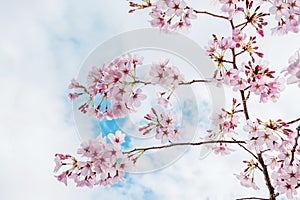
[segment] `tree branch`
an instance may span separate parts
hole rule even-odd
[[[269,192],[270,198],[269,200],[276,200],[276,196],[277,196],[275,193],[274,188],[271,183],[271,182],[268,171],[267,166],[266,166],[262,157],[262,154],[260,153],[258,153],[258,160],[263,169],[263,173],[265,178],[266,184],[268,188]]]
[[[197,14],[203,14],[218,18],[224,19],[228,20],[229,18],[225,16],[219,15],[205,11],[199,11],[194,9],[193,11]]]
[[[278,196],[275,194],[274,187],[272,186],[268,171],[267,167],[264,162],[262,155],[262,153],[258,153],[260,154],[257,154],[258,161],[260,164],[262,168],[262,170],[269,192],[269,200],[276,200],[276,196]],[[247,102],[248,98],[246,99],[245,95],[245,91],[241,90],[240,91],[241,97],[242,99],[243,107],[245,118],[246,120],[250,119],[248,110],[247,106]],[[232,51],[233,64],[233,68],[238,69],[236,62],[236,58],[235,49],[231,49]],[[233,30],[235,28],[234,24],[232,20],[230,20],[230,23]]]
[[[195,80],[188,81],[186,82],[182,81],[177,84],[181,85],[189,85],[195,83],[208,83],[216,81],[213,79],[197,79]],[[128,84],[141,84],[148,85],[155,84],[155,83],[148,81],[139,80],[135,80],[131,82],[128,82]],[[218,80],[217,78],[216,80]]]
[[[241,141],[233,140],[235,141],[220,140],[217,140],[213,141],[208,141],[198,142],[192,143],[192,142],[174,143],[166,145],[159,146],[155,146],[143,148],[136,148],[127,152],[123,152],[127,154],[128,154],[132,153],[136,151],[142,151],[144,152],[150,150],[161,149],[173,147],[178,146],[198,146],[206,144],[221,143],[238,144],[245,144],[245,141]]]
[[[297,136],[295,138],[295,143],[291,151],[291,155],[292,153],[291,158],[290,165],[292,165],[294,160],[295,156],[296,149],[298,145],[298,140],[300,136],[300,125],[299,125],[296,130],[297,130]]]
[[[297,122],[300,121],[300,118],[293,120],[289,122],[286,123],[288,124],[292,124]]]
[[[253,197],[247,197],[245,198],[239,198],[235,200],[270,200],[267,198]]]

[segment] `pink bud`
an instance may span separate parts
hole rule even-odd
[[[147,114],[143,117],[148,120],[152,120],[152,118],[151,114]]]

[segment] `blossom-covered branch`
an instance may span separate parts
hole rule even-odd
[[[114,134],[110,133],[106,136],[100,135],[97,139],[83,143],[78,152],[84,158],[80,160],[68,154],[55,154],[55,173],[65,168],[56,178],[66,184],[68,179],[72,179],[78,186],[85,186],[92,187],[96,185],[110,186],[123,180],[126,170],[134,166],[145,151],[183,146],[199,146],[204,145],[215,153],[225,156],[231,153],[235,149],[229,148],[228,144],[236,144],[248,153],[252,158],[241,161],[246,165],[240,174],[235,174],[241,185],[256,190],[260,189],[256,183],[256,171],[264,177],[266,186],[269,192],[269,198],[248,197],[239,199],[265,199],[274,200],[281,195],[285,195],[289,199],[295,199],[300,183],[300,152],[299,137],[300,127],[292,127],[299,122],[300,118],[287,122],[281,119],[269,119],[263,120],[258,116],[252,118],[248,102],[253,100],[254,95],[259,96],[259,103],[276,102],[285,88],[285,84],[297,84],[300,88],[300,48],[288,61],[288,66],[284,67],[281,73],[277,73],[262,60],[265,54],[261,49],[258,38],[263,39],[269,20],[275,20],[278,26],[270,28],[273,33],[282,34],[299,31],[300,17],[300,0],[273,0],[269,1],[235,0],[219,0],[220,13],[194,9],[183,0],[145,0],[140,3],[130,2],[131,13],[137,10],[150,9],[150,24],[165,32],[191,28],[192,22],[199,15],[207,15],[227,22],[232,32],[226,36],[221,36],[214,34],[205,49],[208,56],[216,64],[215,73],[206,79],[195,79],[187,82],[180,70],[181,66],[176,66],[168,59],[153,63],[145,78],[138,74],[138,70],[143,64],[143,58],[139,55],[126,54],[91,70],[88,75],[86,85],[80,83],[73,78],[69,88],[76,90],[69,94],[69,98],[74,101],[80,99],[85,102],[78,108],[82,113],[87,114],[100,120],[122,118],[140,108],[143,102],[147,97],[142,87],[146,85],[159,85],[161,89],[158,93],[157,104],[161,104],[166,109],[159,112],[153,108],[144,117],[146,124],[138,128],[141,135],[154,134],[156,139],[161,140],[162,146],[139,147],[128,151],[121,150],[126,135],[118,131]],[[229,87],[240,95],[240,101],[233,97],[231,108],[223,108],[211,115],[211,126],[202,142],[177,142],[182,132],[174,111],[170,110],[170,99],[178,87],[198,83],[212,83]],[[244,132],[239,131],[241,126]]]

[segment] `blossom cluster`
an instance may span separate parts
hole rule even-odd
[[[286,34],[289,32],[299,33],[300,15],[300,1],[298,0],[273,0],[275,1],[271,1],[272,5],[269,9],[270,14],[274,15],[275,19],[278,23],[277,27],[275,27],[271,30],[275,33],[282,34]]]
[[[183,74],[181,74],[178,68],[170,63],[168,58],[157,63],[152,64],[149,72],[149,76],[150,80],[153,85],[158,85],[162,87],[162,90],[158,92],[158,104],[162,105],[166,108],[167,108],[171,107],[170,98],[174,91],[178,86],[181,82],[183,82],[184,78]]]
[[[246,141],[248,149],[254,149],[258,153],[263,153],[266,165],[272,170],[271,178],[275,187],[280,194],[285,194],[290,199],[294,199],[294,195],[297,195],[296,189],[299,185],[300,179],[300,167],[299,169],[300,161],[300,150],[297,146],[297,140],[299,136],[293,131],[289,129],[289,125],[281,120],[280,119],[276,121],[270,120],[266,122],[262,122],[262,121],[258,119],[255,121],[248,120],[246,125],[244,126],[244,130],[249,133],[248,136],[248,140]]]
[[[193,9],[187,6],[185,1],[183,0],[158,0],[154,5],[154,7],[149,15],[153,18],[150,22],[153,27],[158,27],[162,30],[164,31],[171,30],[177,30],[191,27],[191,20],[198,18],[195,14]]]
[[[151,109],[152,113],[153,114],[147,114],[143,117],[148,121],[149,121],[147,125],[144,126],[139,128],[139,131],[143,133],[143,135],[145,135],[151,133],[151,131],[155,129],[155,138],[161,140],[162,145],[163,144],[169,142],[173,142],[177,140],[178,140],[178,136],[180,132],[179,129],[179,124],[176,118],[175,113],[171,112],[167,113],[163,112],[159,114],[154,108]]]
[[[242,161],[247,164],[246,170],[245,168],[244,171],[239,174],[235,174],[236,177],[239,181],[240,179],[240,184],[245,187],[250,188],[254,188],[252,189],[257,190],[260,188],[257,185],[256,186],[254,174],[256,169],[257,169],[258,163],[254,162],[255,161],[251,159],[250,161]]]
[[[287,80],[287,83],[290,84],[298,83],[298,87],[300,88],[300,48],[298,51],[294,53],[294,54],[289,60],[289,65],[284,71],[286,76],[289,76]]]
[[[271,120],[266,122],[262,122],[262,121],[258,119],[255,121],[248,120],[246,125],[244,127],[244,131],[249,132],[248,136],[247,145],[249,149],[255,149],[257,153],[266,150],[268,150],[273,151],[273,150],[285,152],[286,150],[285,148],[288,143],[293,145],[295,136],[293,131],[289,129],[288,130],[289,125],[281,120],[280,119],[276,121]]]
[[[142,4],[130,2],[131,12],[139,9],[150,8],[151,25],[163,31],[185,29],[191,27],[191,20],[197,18],[196,14],[206,14],[229,22],[232,30],[231,36],[218,38],[215,34],[205,49],[208,55],[218,66],[213,76],[217,83],[231,86],[234,91],[241,91],[243,109],[239,110],[240,104],[233,98],[231,110],[220,109],[222,110],[211,117],[212,127],[208,134],[200,144],[204,144],[216,154],[227,155],[233,151],[227,144],[236,143],[253,156],[257,160],[244,160],[246,167],[241,173],[235,175],[242,186],[254,189],[259,189],[255,182],[255,173],[260,170],[264,175],[270,194],[270,199],[279,195],[285,195],[290,199],[296,199],[297,191],[300,186],[300,148],[298,144],[300,126],[297,132],[291,130],[289,124],[280,119],[276,121],[272,120],[264,122],[260,119],[250,120],[247,108],[247,102],[252,94],[259,96],[261,102],[276,101],[279,97],[284,88],[283,81],[280,77],[275,77],[275,71],[270,70],[264,62],[260,60],[264,55],[257,44],[257,36],[264,37],[264,29],[268,24],[265,19],[268,15],[274,15],[278,26],[271,30],[281,34],[299,31],[300,16],[300,0],[218,0],[221,6],[221,10],[226,16],[193,9],[183,0],[143,0]],[[79,110],[101,120],[105,117],[110,119],[124,117],[138,108],[146,97],[139,85],[158,85],[162,88],[158,93],[158,103],[170,108],[170,97],[178,86],[182,85],[209,81],[207,80],[183,82],[184,78],[177,67],[170,63],[168,59],[152,64],[148,74],[147,81],[140,80],[136,68],[142,65],[143,58],[137,55],[128,54],[120,57],[100,67],[95,67],[89,72],[85,86],[73,79],[68,88],[76,90],[68,95],[71,100],[87,97],[87,101],[79,107]],[[124,141],[126,135],[118,131],[114,134],[110,134],[82,143],[78,152],[82,157],[82,161],[68,154],[55,154],[55,171],[57,179],[67,185],[67,180],[71,179],[79,186],[85,186],[92,187],[96,185],[109,186],[115,184],[124,179],[125,171],[133,166],[138,158],[147,150],[155,149],[155,147],[135,149],[126,153],[122,152],[121,145]],[[138,129],[144,135],[154,133],[156,139],[160,140],[162,144],[173,143],[158,148],[164,148],[175,146],[180,136],[180,125],[177,120],[174,112],[158,111],[152,107],[151,113],[144,116],[148,123]],[[289,84],[297,83],[300,88],[300,49],[289,60],[289,66],[283,70]],[[239,112],[243,112],[247,120],[247,124],[242,128],[247,134],[238,133],[239,117]],[[249,25],[256,30],[256,34],[246,35],[246,27]],[[236,60],[242,53],[245,59],[242,63]],[[245,136],[245,140],[237,141],[235,136]],[[269,13],[261,12],[266,5]],[[183,143],[186,144],[195,145],[195,143]]]
[[[120,118],[125,116],[129,113],[135,111],[135,109],[141,105],[141,101],[145,99],[146,95],[142,93],[142,89],[134,86],[136,86],[135,82],[137,78],[136,71],[137,66],[142,65],[143,58],[135,54],[134,55],[128,54],[128,55],[117,58],[107,64],[105,64],[101,67],[93,67],[87,77],[86,86],[81,85],[77,81],[73,79],[68,89],[72,89],[74,88],[81,92],[70,93],[69,96],[71,100],[73,100],[84,94],[88,95],[88,101],[79,107],[79,110],[92,116],[94,116],[101,120],[105,117],[112,118]]]
[[[257,51],[258,47],[254,46],[256,42],[256,37],[250,37],[248,42],[245,42],[246,34],[239,30],[234,28],[232,37],[218,39],[215,35],[213,40],[209,44],[206,48],[207,53],[217,64],[218,68],[214,74],[214,78],[218,79],[220,82],[233,87],[233,91],[246,90],[260,96],[260,102],[266,102],[271,99],[274,103],[279,98],[280,94],[284,89],[284,79],[277,77],[276,79],[274,76],[275,71],[271,71],[268,67],[265,66],[267,63],[260,60],[256,61],[253,55],[254,54],[260,57],[264,57],[262,53]],[[233,61],[227,60],[224,58],[225,52],[234,48],[242,50],[238,54],[248,52],[252,59],[246,63],[242,63],[240,67],[234,67],[228,70],[223,63],[234,64]],[[295,68],[297,62],[292,62],[289,71]]]
[[[230,37],[223,37],[220,39],[215,35],[213,35],[213,39],[209,41],[209,45],[204,47],[208,56],[217,64],[219,71],[221,77],[226,69],[225,63],[226,64],[233,64],[233,61],[229,60],[226,60],[225,56],[226,57],[232,57],[232,51],[235,50],[235,51],[239,50],[239,52],[235,53],[238,55],[244,53],[248,53],[253,63],[254,61],[255,63],[255,56],[260,57],[258,58],[263,58],[263,53],[259,52],[258,49],[259,48],[256,44],[257,40],[256,36],[251,36],[247,37],[246,33],[240,29],[233,29],[232,34]]]
[[[234,16],[240,14],[243,16],[246,21],[246,23],[250,23],[256,30],[262,37],[264,35],[263,28],[265,26],[268,24],[265,20],[264,18],[269,15],[268,14],[268,13],[259,12],[259,10],[262,4],[266,2],[267,1],[256,1],[258,2],[247,0],[219,0],[219,2],[221,6],[221,11],[225,13],[227,13],[229,21],[230,20],[232,20]],[[244,24],[240,24],[245,27]]]
[[[70,179],[74,181],[78,187],[82,187],[86,186],[88,187],[92,187],[96,185],[109,186],[115,184],[124,179],[125,170],[131,168],[133,164],[133,160],[130,159],[127,155],[122,152],[121,145],[124,141],[125,134],[122,134],[119,130],[114,134],[109,134],[108,136],[110,143],[107,143],[107,138],[102,136],[101,134],[95,139],[81,144],[81,148],[79,148],[77,153],[81,155],[85,159],[79,161],[74,157],[70,155],[56,154],[54,160],[56,164],[54,172],[63,171],[58,175],[56,176],[58,180],[62,182],[67,186],[67,180]],[[67,168],[63,170],[62,168]]]
[[[273,33],[276,33],[281,35],[290,32],[299,33],[300,15],[300,0],[272,0],[274,1],[261,0],[256,2],[248,0],[218,0],[221,5],[221,11],[227,13],[228,19],[233,19],[234,15],[243,14],[246,22],[251,24],[257,31],[260,35],[264,35],[263,31],[263,27],[268,24],[264,18],[269,15],[273,15],[277,22],[277,26],[271,29]],[[261,7],[264,3],[268,8],[269,13],[258,12]]]
[[[191,20],[196,19],[197,17],[193,8],[189,7],[184,0],[158,0],[152,4],[149,0],[147,4],[148,5],[143,5],[131,2],[130,1],[130,6],[136,8],[131,10],[128,12],[132,12],[138,9],[143,9],[147,7],[151,7],[152,9],[150,13],[151,18],[150,23],[153,27],[158,27],[161,31],[178,30],[187,29],[191,27]]]
[[[242,110],[237,110],[240,105],[241,104],[237,103],[236,99],[233,99],[233,102],[232,107],[230,111],[223,109],[218,113],[214,113],[211,117],[212,129],[207,131],[209,133],[208,134],[205,139],[208,140],[230,139],[237,135],[236,131],[235,131],[239,123],[239,117],[237,113],[241,111]],[[233,150],[229,148],[227,144],[225,143],[220,142],[220,143],[208,145],[207,146],[213,150],[215,154],[228,155]]]

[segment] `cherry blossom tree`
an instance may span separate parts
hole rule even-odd
[[[240,181],[241,186],[256,190],[260,189],[256,183],[256,174],[261,174],[264,178],[266,186],[269,192],[264,198],[252,197],[245,197],[239,199],[265,199],[274,200],[281,195],[289,199],[297,199],[298,189],[300,185],[300,146],[298,141],[300,134],[299,118],[288,121],[283,119],[259,119],[259,116],[250,116],[248,103],[253,95],[257,95],[260,99],[258,103],[274,103],[279,98],[286,85],[297,83],[300,89],[300,49],[287,61],[287,65],[282,67],[282,72],[276,72],[263,60],[265,52],[259,50],[262,44],[258,44],[258,38],[263,39],[265,31],[270,31],[274,34],[282,35],[290,33],[298,33],[300,21],[300,0],[261,0],[257,1],[245,0],[217,0],[221,12],[215,13],[194,9],[183,0],[145,0],[141,2],[129,2],[130,12],[137,15],[137,11],[148,10],[151,26],[159,28],[165,34],[174,31],[191,30],[192,23],[199,15],[207,15],[218,20],[226,22],[231,29],[231,35],[221,36],[212,33],[212,38],[204,48],[209,58],[215,63],[216,69],[209,79],[185,80],[179,66],[174,65],[170,59],[154,62],[151,66],[147,75],[149,79],[145,80],[139,75],[137,69],[143,65],[143,57],[136,54],[126,54],[100,66],[94,67],[89,73],[84,84],[73,79],[68,88],[74,90],[69,93],[70,100],[74,101],[79,98],[87,100],[78,109],[83,113],[100,120],[124,118],[129,114],[137,111],[142,105],[147,96],[141,87],[147,85],[159,85],[161,90],[158,94],[157,103],[163,106],[166,110],[158,111],[153,107],[144,117],[146,124],[138,128],[141,135],[146,135],[153,132],[157,140],[161,141],[161,145],[134,149],[126,151],[122,148],[126,135],[120,131],[105,136],[101,134],[95,139],[82,143],[77,153],[82,157],[77,158],[68,154],[56,154],[54,160],[56,165],[54,171],[57,175],[57,179],[67,185],[67,180],[72,180],[79,186],[85,186],[92,187],[96,185],[109,186],[122,181],[127,170],[133,167],[147,151],[171,148],[175,146],[205,146],[213,152],[222,156],[230,154],[237,148],[247,152],[250,158],[242,161],[245,165],[245,169],[233,175]],[[208,82],[231,87],[234,92],[239,93],[241,99],[232,98],[232,106],[228,108],[223,108],[211,116],[212,129],[207,130],[207,135],[202,141],[192,142],[178,142],[178,138],[183,134],[175,112],[171,108],[171,99],[174,92],[183,85],[204,84]],[[270,21],[275,21],[278,26],[270,27]],[[239,127],[245,132],[240,134]]]

